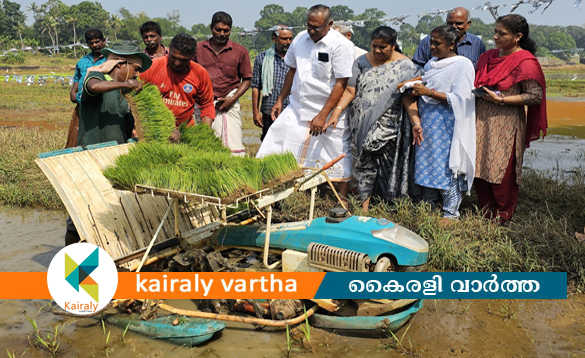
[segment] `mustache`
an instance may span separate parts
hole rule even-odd
[[[145,43],[147,44],[145,45],[153,45],[157,43],[154,41],[149,41]]]

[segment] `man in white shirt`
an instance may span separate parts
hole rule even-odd
[[[346,157],[326,171],[332,181],[339,181],[339,191],[342,196],[347,196],[348,183],[351,178],[352,159],[350,145],[350,128],[345,111],[336,122],[327,119],[341,97],[351,76],[355,53],[354,45],[337,31],[330,31],[333,24],[330,8],[324,5],[316,5],[309,9],[307,17],[307,31],[300,32],[293,41],[285,57],[285,62],[290,68],[285,79],[283,88],[272,110],[272,118],[276,120],[268,132],[257,154],[258,158],[274,153],[292,152],[302,167],[321,167],[343,153]],[[290,104],[282,111],[283,101],[290,94]]]
[[[333,29],[339,32],[343,35],[349,40],[353,42],[352,39],[354,33],[353,29],[351,25],[345,25],[339,22],[334,22],[332,29]],[[354,43],[355,51],[355,59],[369,52],[357,46],[356,47]]]

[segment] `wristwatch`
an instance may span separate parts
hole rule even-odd
[[[499,103],[500,106],[504,106],[505,102],[504,98],[506,97],[501,97],[501,101]]]

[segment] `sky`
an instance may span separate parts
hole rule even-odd
[[[109,13],[115,13],[119,8],[124,7],[135,13],[143,11],[150,17],[163,17],[174,9],[180,12],[182,25],[188,28],[197,23],[210,24],[211,17],[214,12],[222,10],[231,14],[235,25],[250,30],[254,28],[254,23],[260,16],[260,12],[267,4],[278,4],[284,7],[285,11],[291,11],[298,6],[309,7],[316,4],[318,0],[298,0],[294,1],[272,0],[223,0],[217,3],[213,1],[189,0],[176,0],[170,3],[163,1],[126,0],[98,0]],[[348,1],[344,0],[340,3],[323,3],[330,6],[337,5],[345,5],[354,10],[356,14],[362,13],[366,8],[377,8],[385,12],[387,16],[413,15],[406,20],[410,23],[415,25],[417,20],[416,14],[423,12],[430,12],[436,9],[451,9],[458,6],[471,8],[485,4],[485,0],[412,0],[408,1],[400,0],[360,0]],[[578,9],[574,7],[575,0],[555,0],[551,6],[542,14],[543,7],[531,14],[527,13],[533,9],[531,5],[522,5],[513,12],[527,17],[529,23],[544,25],[578,25],[585,26],[585,2]],[[472,17],[479,17],[485,22],[493,22],[493,18],[488,11],[472,10]],[[493,5],[516,3],[520,0],[490,0]],[[27,0],[15,0],[22,5],[20,9],[25,9],[33,1]],[[509,13],[510,6],[499,11],[500,16]],[[63,0],[68,6],[81,2],[73,0]],[[32,12],[27,12],[28,20],[32,21]],[[36,0],[36,4],[43,4],[44,0]]]

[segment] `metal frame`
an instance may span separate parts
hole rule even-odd
[[[174,209],[175,219],[175,233],[179,238],[181,235],[178,219],[178,201],[182,199],[186,203],[190,201],[196,201],[201,204],[206,205],[215,205],[221,212],[221,220],[226,224],[227,218],[227,208],[237,208],[241,202],[249,202],[258,208],[267,208],[266,223],[266,235],[264,247],[263,264],[268,269],[272,269],[281,264],[281,260],[270,265],[268,263],[268,255],[270,243],[270,236],[272,221],[272,205],[277,202],[283,200],[297,191],[311,190],[311,195],[309,217],[309,225],[313,218],[317,186],[328,182],[325,174],[321,173],[311,177],[311,175],[301,177],[295,180],[294,185],[283,190],[275,192],[273,188],[267,188],[251,194],[240,197],[233,201],[227,202],[218,197],[209,196],[166,189],[159,188],[145,185],[135,185],[135,192],[138,194],[144,194],[150,192],[151,195],[166,196],[170,201],[169,206],[156,231],[136,271],[140,271],[150,252],[150,251],[172,208]]]

